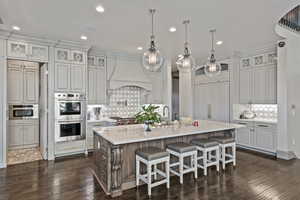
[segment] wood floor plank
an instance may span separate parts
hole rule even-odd
[[[237,151],[237,167],[228,166],[225,171],[218,172],[213,168],[208,171],[208,176],[204,177],[203,172],[199,170],[200,176],[196,181],[191,173],[184,176],[184,184],[180,185],[177,177],[171,177],[171,187],[168,191],[164,184],[153,189],[151,200],[195,200],[199,199],[208,200],[263,200],[270,199],[291,200],[300,199],[300,160],[295,160],[289,161],[277,160],[272,157],[255,154],[243,151]],[[101,188],[96,181],[91,172],[93,165],[92,156],[71,156],[73,157],[62,158],[55,161],[37,161],[29,163],[10,166],[6,169],[0,169],[0,200],[43,200],[47,199],[54,200],[107,200],[112,198],[105,195]],[[142,186],[137,189],[126,190],[117,200],[141,200],[148,199],[146,186]]]

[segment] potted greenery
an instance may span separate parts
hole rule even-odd
[[[145,127],[145,131],[151,131],[150,126],[150,125],[154,123],[158,123],[161,122],[161,117],[159,113],[155,111],[159,108],[158,106],[154,106],[150,104],[149,106],[142,106],[142,111],[141,111],[135,115],[135,118],[138,123],[144,123]]]

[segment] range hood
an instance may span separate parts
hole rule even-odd
[[[120,88],[126,86],[135,86],[143,88],[148,91],[152,91],[152,86],[151,82],[148,78],[143,69],[140,62],[134,61],[129,61],[119,60],[117,59],[110,79],[109,80],[109,85],[111,90]]]

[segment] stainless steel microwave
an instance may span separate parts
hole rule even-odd
[[[33,119],[38,119],[39,117],[39,108],[38,104],[27,104],[25,105],[9,105],[9,120],[16,120]]]

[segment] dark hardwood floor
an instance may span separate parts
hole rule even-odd
[[[164,185],[154,188],[151,199],[163,200],[167,199],[178,200],[210,199],[215,200],[219,199],[224,200],[264,199],[281,200],[285,199],[295,200],[300,199],[300,160],[295,160],[289,161],[277,160],[243,151],[238,151],[237,168],[230,166],[218,175],[214,169],[211,169],[207,178],[202,175],[195,181],[190,175],[186,175],[184,181],[184,185],[181,186],[177,177],[171,177],[171,186],[168,191]],[[106,196],[95,180],[90,170],[93,164],[92,157],[75,156],[77,157],[64,158],[49,162],[45,161],[38,161],[30,163],[10,166],[6,169],[0,169],[0,199],[19,200],[51,199],[56,200],[99,199],[99,200],[112,199]],[[132,189],[124,192],[123,196],[115,199],[120,200],[148,199],[146,186],[142,186],[137,189]]]

